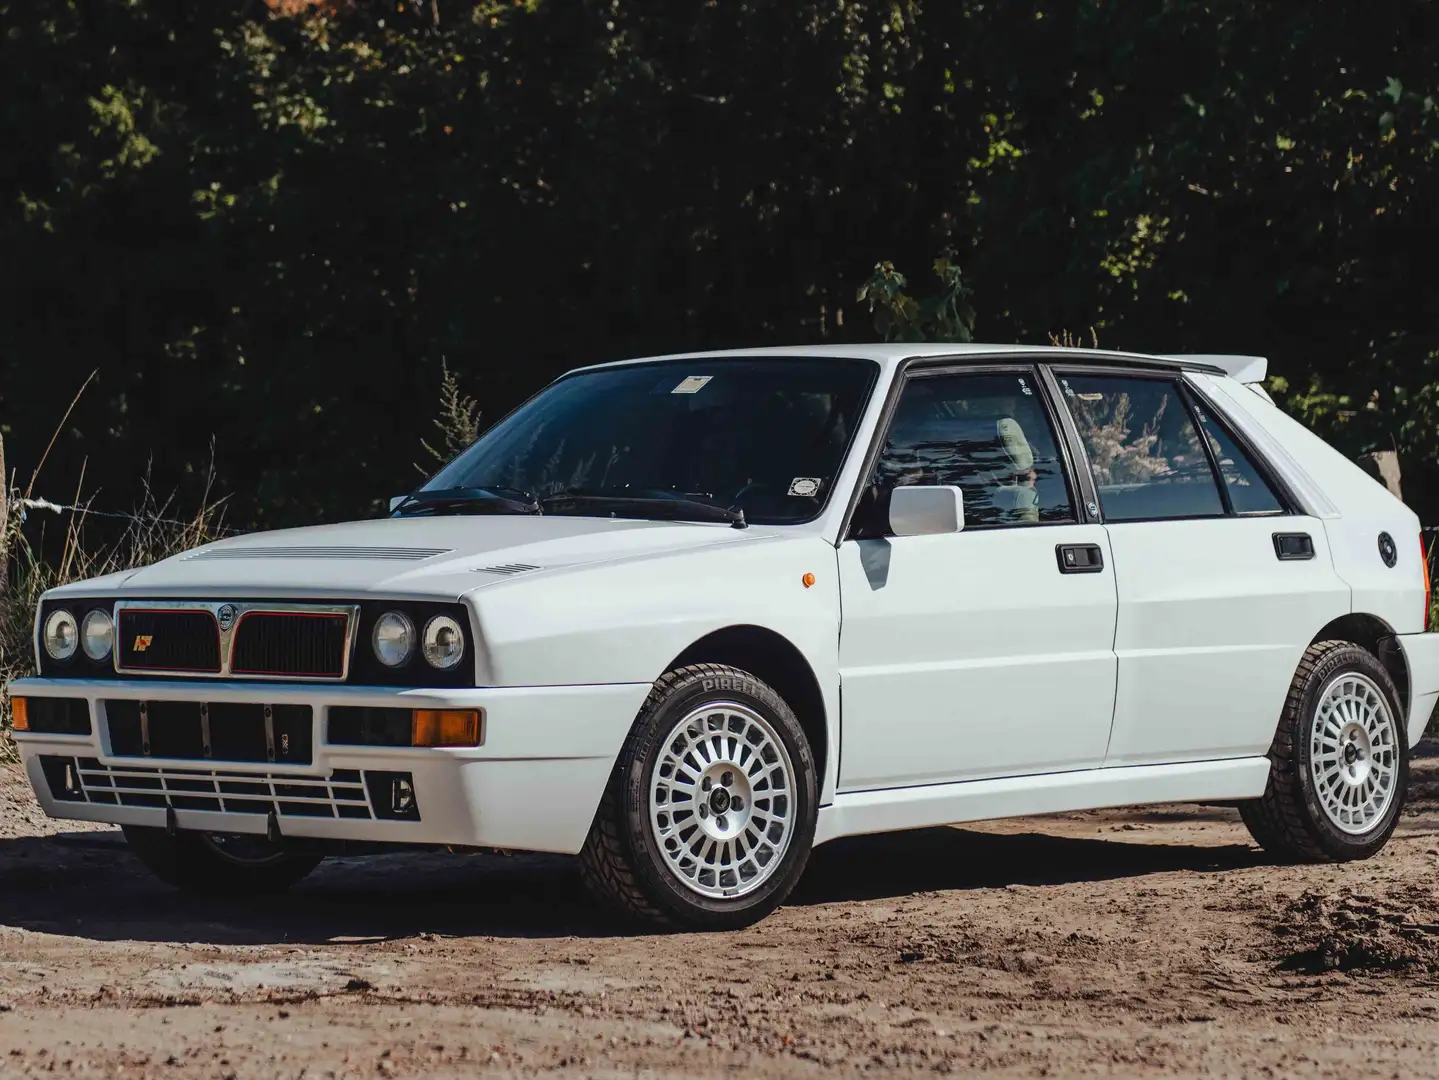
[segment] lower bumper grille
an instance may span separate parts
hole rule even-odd
[[[309,705],[268,705],[245,703],[208,703],[173,701],[106,700],[104,706],[112,753],[117,756],[248,762],[274,762],[281,765],[305,765],[313,762],[313,712]]]
[[[93,758],[42,757],[42,767],[53,796],[56,800],[118,806],[159,808],[267,815],[273,811],[279,817],[311,817],[373,820],[364,776],[360,770],[335,770],[325,777],[276,773],[254,774],[227,771],[108,766]]]

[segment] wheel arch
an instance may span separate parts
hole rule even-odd
[[[822,688],[809,660],[795,644],[779,633],[758,625],[738,624],[713,631],[688,646],[667,665],[666,671],[701,662],[724,664],[750,673],[772,687],[794,711],[815,755],[816,780],[822,787],[829,764],[830,743],[827,711]]]
[[[1407,727],[1410,704],[1410,675],[1406,659],[1392,627],[1383,619],[1370,613],[1354,612],[1336,618],[1322,628],[1311,641],[1311,645],[1328,640],[1340,640],[1352,642],[1375,655],[1391,677],[1399,694],[1403,725]]]

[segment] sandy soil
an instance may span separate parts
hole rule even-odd
[[[166,1077],[494,1075],[759,1077],[988,1071],[1003,1075],[1419,1076],[1439,1074],[1439,757],[1416,763],[1416,794],[1396,838],[1376,860],[1343,867],[1270,867],[1229,810],[1186,806],[1060,816],[840,842],[819,850],[794,902],[759,927],[729,935],[626,936],[594,914],[567,859],[531,856],[407,854],[329,862],[292,895],[264,904],[195,902],[155,884],[129,855],[118,832],[45,821],[13,767],[0,769],[0,1073]]]

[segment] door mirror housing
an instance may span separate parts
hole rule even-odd
[[[895,536],[926,535],[961,532],[964,526],[963,495],[958,486],[933,486],[915,485],[897,487],[891,490],[889,520],[891,530]]]

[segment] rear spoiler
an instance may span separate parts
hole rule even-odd
[[[1160,358],[1172,360],[1204,364],[1219,368],[1232,378],[1244,384],[1261,384],[1267,376],[1267,358],[1255,356],[1214,354],[1186,354],[1184,355],[1167,355]]]

